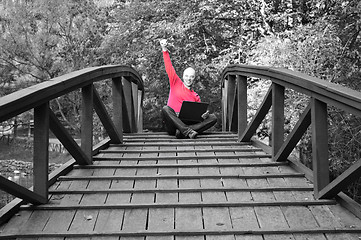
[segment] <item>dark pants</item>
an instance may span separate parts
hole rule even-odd
[[[164,106],[162,110],[163,117],[166,127],[166,131],[171,135],[175,135],[176,129],[180,129],[178,130],[186,137],[191,130],[191,129],[199,133],[203,132],[211,127],[215,124],[216,124],[217,120],[216,116],[214,114],[210,114],[208,118],[201,122],[196,124],[188,125],[183,122],[178,118],[176,113],[172,108],[168,106]]]

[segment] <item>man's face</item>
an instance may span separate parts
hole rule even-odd
[[[184,70],[183,75],[183,81],[184,85],[188,88],[191,88],[194,82],[195,78],[195,70],[192,68],[188,68]]]

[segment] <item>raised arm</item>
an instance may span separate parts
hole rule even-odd
[[[169,79],[170,85],[173,85],[177,78],[179,78],[176,73],[171,61],[169,53],[167,46],[168,44],[166,39],[163,39],[159,41],[162,49],[164,62],[166,71]]]

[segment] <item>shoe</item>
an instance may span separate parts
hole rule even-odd
[[[183,136],[179,129],[176,129],[175,136],[178,140],[179,139],[183,138]]]
[[[191,139],[195,139],[197,136],[198,134],[199,133],[193,130],[192,130],[188,133],[188,137]]]

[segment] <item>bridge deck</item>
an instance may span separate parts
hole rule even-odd
[[[361,221],[333,200],[314,200],[312,185],[302,174],[296,172],[286,163],[275,163],[261,150],[249,144],[237,143],[234,134],[213,134],[201,136],[195,140],[179,140],[163,134],[137,134],[125,136],[125,145],[113,145],[94,157],[94,165],[85,167],[76,166],[67,176],[60,177],[56,184],[50,187],[51,198],[48,204],[35,207],[26,204],[7,224],[0,226],[0,239],[18,238],[49,239],[162,239],[166,240],[177,239],[238,239],[258,240],[265,239],[360,239]]]

